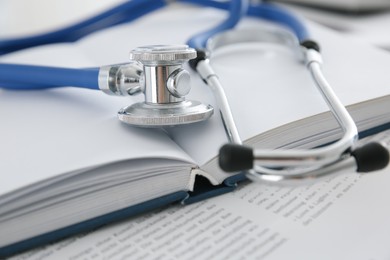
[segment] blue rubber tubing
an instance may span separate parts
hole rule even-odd
[[[99,68],[82,69],[64,68],[28,65],[6,64],[0,64],[0,88],[20,90],[26,90],[41,89],[65,86],[74,86],[91,89],[99,89],[98,84],[98,80]]]

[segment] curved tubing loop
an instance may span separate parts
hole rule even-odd
[[[279,6],[267,3],[250,3],[246,9],[246,15],[267,20],[284,26],[291,30],[296,36],[300,42],[309,39],[309,33],[305,25],[300,19],[290,12]],[[221,1],[205,0],[179,0],[182,2],[188,2],[194,4],[225,10],[229,10],[230,6],[229,3]]]
[[[81,22],[52,32],[26,37],[0,40],[0,55],[35,46],[53,43],[66,42],[73,42],[93,32],[120,24],[130,22],[153,11],[165,6],[167,1],[161,0],[131,0],[119,5]],[[265,19],[282,24],[292,30],[297,36],[300,41],[307,39],[308,33],[304,25],[296,17],[280,7],[269,4],[248,4],[246,0],[232,0],[230,3],[210,0],[180,0],[178,1],[199,5],[216,8],[229,11],[229,17],[223,22],[216,27],[192,37],[188,42],[191,47],[199,48],[203,48],[208,38],[221,31],[233,28],[244,15],[247,15]]]
[[[120,24],[133,21],[138,18],[162,7],[166,5],[166,1],[162,0],[131,0],[119,5],[81,22],[55,31],[27,37],[0,40],[0,55],[2,55],[27,48],[46,44],[64,42],[73,42],[91,33]]]
[[[208,39],[216,34],[229,29],[234,28],[243,16],[247,13],[248,5],[247,0],[231,0],[229,6],[229,16],[223,22],[212,28],[208,30],[195,35],[188,40],[187,43],[190,47],[197,49],[204,49],[206,45]],[[197,5],[197,1],[185,1],[193,3]]]

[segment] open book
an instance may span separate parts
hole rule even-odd
[[[373,174],[357,174],[350,170],[346,170],[313,183],[295,186],[281,186],[243,182],[232,192],[188,205],[170,205],[106,226],[73,236],[67,239],[17,255],[11,260],[92,259],[201,259],[256,259],[273,260],[296,259],[354,259],[358,260],[375,259],[388,259],[390,252],[388,245],[390,237],[390,208],[387,202],[389,196],[390,166]],[[390,130],[370,138],[390,145]]]
[[[115,115],[120,108],[134,102],[141,101],[142,97],[132,99],[111,97],[97,91],[72,88],[63,88],[38,91],[0,91],[0,116],[1,120],[0,151],[1,160],[0,169],[0,255],[11,254],[142,212],[174,202],[188,203],[233,190],[237,181],[243,180],[243,176],[226,174],[217,168],[216,157],[220,146],[227,141],[218,112],[207,122],[161,130],[134,128],[120,123]],[[212,64],[225,87],[242,138],[252,145],[268,148],[282,147],[292,143],[311,147],[337,139],[341,132],[327,111],[327,107],[312,82],[304,66],[297,61],[296,55],[284,47],[264,44],[244,44],[223,49],[213,55]],[[188,36],[209,26],[202,17],[206,16],[217,21],[223,13],[200,12],[193,16],[194,8],[178,5],[160,11],[137,22],[94,34],[74,44],[61,44],[39,47],[2,57],[1,62],[13,62],[82,67],[125,62],[128,51],[140,45],[184,42]],[[389,127],[390,115],[390,79],[386,70],[390,67],[390,55],[383,51],[368,47],[362,43],[353,42],[318,26],[312,25],[313,33],[322,44],[325,62],[324,71],[343,103],[348,106],[362,133],[372,133]],[[194,73],[190,98],[212,104],[217,109],[211,92]],[[145,33],[145,28],[151,28],[157,32],[174,22],[177,29],[159,37]],[[260,22],[247,20],[241,27],[269,26]],[[270,130],[293,121],[279,131]],[[340,43],[351,48],[339,48]]]

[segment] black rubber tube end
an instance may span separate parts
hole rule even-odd
[[[253,168],[253,163],[254,157],[252,148],[246,146],[234,144],[226,144],[220,148],[219,155],[219,164],[222,170],[229,172],[235,172],[244,170],[248,170]]]
[[[305,40],[301,42],[300,45],[308,49],[313,49],[317,51],[318,52],[320,52],[320,47],[318,43],[312,40]]]
[[[390,158],[389,151],[382,145],[376,142],[372,142],[358,148],[351,153],[354,157],[356,161],[357,165],[357,172],[369,172],[379,170],[385,168],[389,163]]]
[[[197,66],[200,61],[203,60],[207,59],[208,55],[208,53],[204,50],[198,49],[196,50],[197,54],[197,57],[193,59],[189,60],[189,64],[191,68],[195,71],[196,71]]]

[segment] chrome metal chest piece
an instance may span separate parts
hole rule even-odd
[[[128,124],[145,127],[156,127],[186,124],[202,121],[208,119],[213,113],[213,108],[198,101],[185,100],[185,96],[190,92],[191,87],[190,76],[189,72],[183,69],[183,64],[189,60],[196,58],[196,51],[186,45],[154,45],[136,48],[130,52],[130,59],[134,62],[126,65],[109,66],[99,74],[99,87],[108,94],[125,95],[132,95],[143,92],[145,95],[145,101],[140,103],[136,103],[122,109],[118,112],[118,116],[121,121]]]

